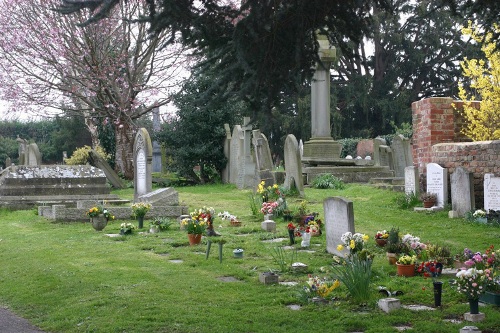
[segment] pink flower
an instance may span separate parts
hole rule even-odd
[[[473,287],[477,287],[477,283],[475,282],[473,283],[472,284]]]
[[[475,254],[473,257],[473,261],[474,259],[476,262],[480,262],[482,261],[482,257],[481,254],[477,253],[479,254]]]

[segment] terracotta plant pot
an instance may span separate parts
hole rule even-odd
[[[199,244],[201,241],[202,234],[188,234],[188,237],[189,243],[191,246]]]
[[[436,202],[437,201],[431,200],[433,201],[427,200],[426,200],[422,202],[424,203],[423,204],[424,208],[430,208],[434,206]]]
[[[379,247],[383,247],[387,244],[387,240],[386,239],[382,239],[376,238],[375,240],[377,244]]]
[[[415,275],[415,265],[413,264],[407,265],[396,263],[397,269],[397,275],[400,276],[411,277]]]
[[[387,251],[386,256],[389,262],[390,263],[388,264],[395,265],[397,261],[397,255],[396,253],[392,253],[388,252]]]

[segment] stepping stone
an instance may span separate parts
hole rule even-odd
[[[290,281],[282,281],[284,282],[279,282],[280,285],[289,286],[294,286],[298,285],[298,282]]]
[[[409,326],[395,326],[395,328],[399,331],[403,331],[410,330],[413,328]]]
[[[432,310],[433,311],[437,309],[431,307],[420,305],[406,305],[401,307],[403,308],[414,311]]]
[[[300,305],[292,304],[290,305],[287,306],[287,307],[292,310],[300,310],[301,308],[301,306]]]
[[[216,278],[220,281],[225,282],[240,282],[242,281],[234,277],[230,276],[222,276],[224,277],[220,277]]]
[[[112,238],[120,237],[123,235],[117,234],[106,234],[104,235]]]
[[[182,260],[172,259],[174,260],[169,260],[169,262],[178,264],[179,263],[183,263],[183,260]]]
[[[283,242],[284,240],[288,240],[288,238],[273,238],[275,239],[265,240],[262,242],[266,243],[274,243]]]

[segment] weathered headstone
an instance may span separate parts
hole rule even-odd
[[[152,157],[152,172],[161,172],[162,170],[162,159],[161,146],[156,140],[152,142],[152,150],[153,148]],[[161,128],[160,116],[159,112],[159,108],[158,107],[152,110],[153,117],[153,131],[155,132],[159,132]]]
[[[12,165],[11,158],[9,157],[7,157],[5,161],[5,167],[7,168]]]
[[[388,146],[384,145],[380,145],[382,146],[379,146],[379,160],[380,166],[385,166],[389,167],[390,170],[394,170],[393,159],[393,154],[392,149]]]
[[[354,226],[354,221],[353,202],[341,197],[331,197],[326,199],[325,199],[323,204],[324,210],[325,225],[327,249],[328,252],[336,255],[343,256],[347,253],[346,250],[340,251],[337,250],[337,245],[342,244],[341,237],[342,235],[347,232],[355,233]]]
[[[475,207],[474,198],[474,194],[473,173],[467,172],[463,167],[457,167],[450,177],[451,183],[451,192],[452,210],[454,213],[454,217],[463,217],[469,211]]]
[[[439,165],[435,163],[428,163],[427,166],[427,192],[433,193],[437,195],[437,207],[443,207],[448,203],[448,176],[447,169],[443,168]]]
[[[486,211],[492,210],[499,211],[500,209],[500,177],[497,177],[493,174],[487,173],[484,177],[484,207]]]
[[[405,193],[408,194],[414,193],[417,197],[419,194],[419,176],[418,169],[417,169],[413,166],[407,166],[405,169]]]
[[[391,146],[393,162],[395,174],[396,177],[404,177],[404,171],[405,167],[413,165],[413,162],[411,153],[411,149],[409,139],[405,138],[401,135],[394,136],[393,141]]]
[[[265,181],[266,186],[271,186],[276,183],[274,175],[272,171],[273,165],[271,154],[266,136],[257,129],[252,131],[253,136],[253,140],[254,152],[256,164],[256,178],[258,178],[257,182]]]
[[[42,160],[40,152],[38,147],[36,143],[32,143],[27,146],[27,160],[25,164],[31,166],[36,166],[41,165]]]
[[[114,188],[125,188],[125,185],[120,177],[116,173],[106,160],[99,155],[96,151],[92,149],[89,154],[90,160],[90,164],[102,170],[105,174],[108,180]]]
[[[19,166],[26,165],[27,161],[28,157],[27,159],[28,150],[27,147],[28,145],[27,140],[20,138],[18,134],[17,137],[16,141],[17,141],[19,146],[18,149],[18,164]]]
[[[235,125],[232,133],[230,145],[229,171],[229,182],[232,184],[236,184],[237,182],[239,170],[239,161],[240,151],[244,150],[242,149],[243,141],[243,132],[240,125]]]
[[[138,197],[152,191],[152,146],[151,139],[148,132],[145,128],[140,128],[137,133],[135,138],[133,152],[134,150],[134,200],[137,201]]]
[[[380,146],[386,146],[387,144],[385,139],[378,137],[374,139],[373,140],[373,159],[375,163],[376,166],[380,166],[381,165],[380,156]]]
[[[226,135],[224,142],[224,146],[223,148],[224,154],[228,161],[225,167],[222,172],[222,181],[225,183],[230,183],[230,174],[231,156],[230,152],[231,142],[231,133],[229,124],[225,123],[224,126],[225,131]]]
[[[297,140],[293,134],[289,134],[286,139],[284,148],[285,170],[286,174],[285,177],[284,188],[290,189],[296,187],[300,195],[300,196],[304,196],[304,191],[302,171],[302,165],[300,157],[300,153]]]

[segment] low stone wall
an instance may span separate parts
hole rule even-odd
[[[78,221],[82,222],[90,220],[86,213],[92,206],[85,208],[80,207],[76,208],[70,208],[63,205],[53,205],[51,206],[38,206],[38,214],[47,218],[47,219],[54,220],[58,222],[73,222]],[[186,206],[176,205],[178,206],[153,206],[149,212],[145,215],[145,220],[149,220],[158,217],[164,217],[177,218],[182,215],[188,214],[188,207]],[[111,214],[114,215],[116,220],[127,220],[134,219],[132,215],[132,211],[130,207],[114,207],[112,206],[107,208]]]
[[[493,141],[470,142],[452,143],[444,143],[432,145],[431,162],[436,163],[447,169],[450,176],[453,173],[456,167],[462,167],[468,171],[473,173],[474,179],[474,190],[475,194],[476,208],[483,207],[484,203],[484,195],[483,190],[484,174],[489,173],[500,175],[500,139]]]

